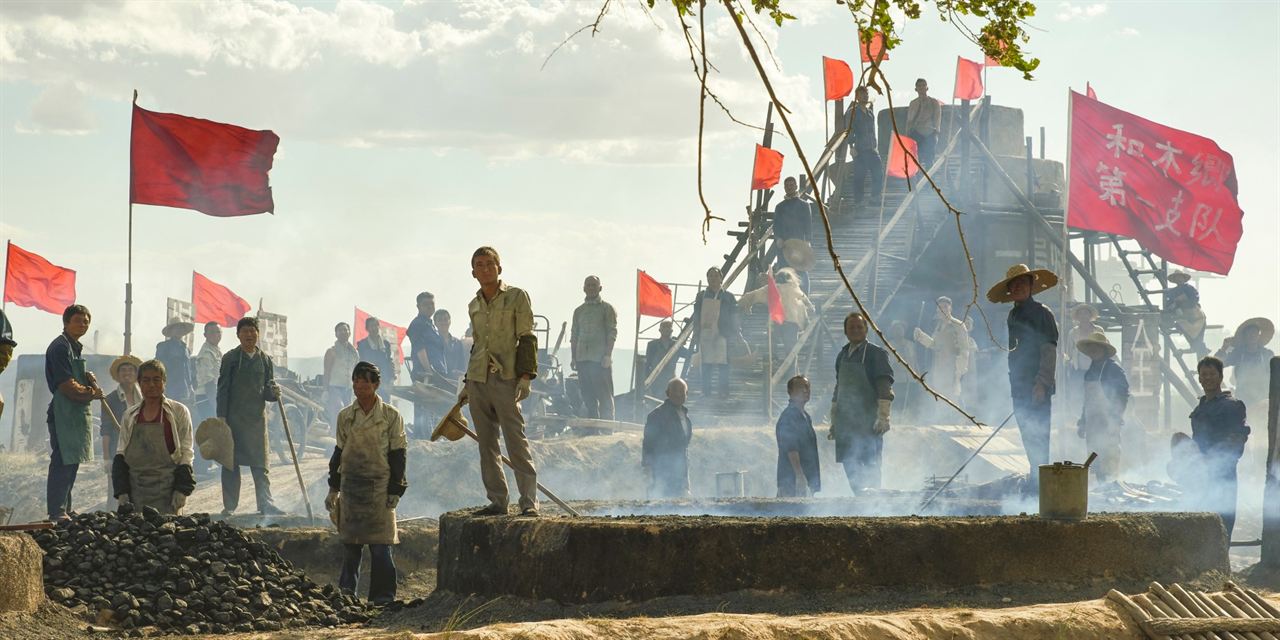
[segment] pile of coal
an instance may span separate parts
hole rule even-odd
[[[248,538],[241,530],[221,522],[211,522],[208,515],[164,516],[148,506],[137,513],[98,512],[79,515],[64,525],[32,534],[45,552],[44,567],[45,593],[53,600],[68,607],[83,605],[96,614],[98,622],[128,629],[152,626],[167,631],[192,634],[267,631],[306,626],[331,626],[368,621],[376,610],[330,585],[318,586],[265,544]]]

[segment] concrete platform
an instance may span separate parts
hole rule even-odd
[[[567,518],[474,517],[470,511],[454,511],[441,517],[438,588],[461,594],[510,595],[570,603],[649,599],[666,596],[719,594],[748,589],[807,591],[867,590],[888,588],[955,589],[970,587],[1035,586],[1093,587],[1103,593],[1111,586],[1192,579],[1209,571],[1228,571],[1225,532],[1217,515],[1169,513],[1091,515],[1081,522],[1048,521],[1033,516],[860,518],[767,518],[655,516]]]

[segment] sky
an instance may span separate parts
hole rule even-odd
[[[726,233],[744,219],[756,131],[734,124],[708,104],[704,190],[717,221],[703,242],[696,177],[697,81],[673,10],[662,0],[651,13],[635,0],[612,3],[598,33],[583,32],[547,60],[556,45],[597,16],[597,2],[370,2],[302,3],[264,2],[0,2],[0,236],[78,272],[78,299],[93,310],[97,352],[121,351],[127,246],[129,102],[136,88],[140,107],[275,131],[282,139],[271,175],[276,213],[228,219],[141,204],[133,208],[134,351],[146,354],[161,337],[166,297],[189,298],[192,269],[289,318],[291,356],[318,356],[332,341],[333,324],[352,319],[354,306],[404,326],[415,315],[414,296],[425,289],[458,319],[477,288],[468,264],[475,246],[498,247],[507,283],[529,290],[536,310],[558,328],[581,300],[582,278],[595,273],[620,314],[619,347],[633,340],[635,269],[669,282],[694,283],[732,247]],[[1280,2],[1040,2],[1025,49],[1043,61],[1030,83],[1011,69],[990,69],[988,90],[997,104],[1023,108],[1028,136],[1046,126],[1048,157],[1064,159],[1067,89],[1091,83],[1102,101],[1167,125],[1210,137],[1235,157],[1245,229],[1231,276],[1201,283],[1209,322],[1233,325],[1253,315],[1280,318],[1280,222],[1280,117]],[[809,156],[819,155],[824,137],[821,55],[856,60],[856,34],[846,10],[829,0],[788,1],[785,6],[799,18],[778,30],[759,16],[756,23],[777,60],[765,63]],[[906,25],[885,69],[894,83],[894,103],[906,104],[915,77],[930,78],[936,97],[948,99],[957,55],[981,59],[976,47],[926,9],[924,18]],[[707,13],[707,49],[715,66],[708,83],[739,120],[762,125],[767,98],[727,16],[715,5]],[[8,305],[21,353],[40,352],[61,329],[56,315]],[[788,175],[801,171],[790,144],[779,141]]]

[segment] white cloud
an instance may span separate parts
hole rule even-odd
[[[1131,27],[1124,27],[1118,31],[1118,35],[1129,37],[1140,37],[1141,33],[1138,29]]]
[[[18,133],[27,134],[83,135],[92,132],[97,126],[96,120],[89,108],[84,92],[71,81],[47,86],[31,104],[29,114],[30,122],[15,122],[15,129]]]
[[[1070,2],[1063,2],[1059,4],[1058,10],[1055,16],[1058,21],[1086,20],[1103,14],[1107,12],[1108,8],[1107,4],[1103,2],[1099,2],[1087,4],[1077,4]]]

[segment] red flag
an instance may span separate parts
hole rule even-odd
[[[884,43],[884,34],[880,32],[874,32],[869,43],[862,43],[860,38],[860,48],[861,62],[868,63],[874,60],[885,61],[889,59]]]
[[[768,274],[768,287],[767,296],[769,315],[770,320],[776,324],[781,324],[785,322],[785,316],[780,293],[777,287],[776,282],[772,274]]]
[[[641,270],[637,270],[637,313],[642,316],[663,317],[669,317],[673,315],[673,300],[672,293],[669,287],[653,278]]]
[[[984,53],[984,66],[989,67],[998,67],[1003,66],[999,60]],[[1002,40],[995,40],[996,44],[999,50],[1003,53],[1007,48],[1007,43]]]
[[[1086,91],[1087,97],[1094,100],[1098,99],[1096,94],[1094,90],[1092,89],[1091,85],[1088,81],[1086,84]]]
[[[379,319],[382,336],[394,344],[397,361],[402,363],[404,359],[402,345],[407,333],[407,329]],[[367,319],[372,316],[356,306],[355,311],[355,325],[353,329],[353,344],[368,337],[368,332],[365,326]]]
[[[1213,140],[1155,123],[1071,91],[1068,223],[1072,228],[1112,233],[1135,239],[1144,248],[1172,262],[1193,269],[1228,275],[1241,234],[1243,213],[1237,201],[1237,183],[1232,156],[1220,148]]]
[[[201,274],[193,271],[191,300],[194,308],[194,322],[198,324],[215,322],[224,327],[232,327],[251,310],[251,305],[224,285],[214,282]]]
[[[9,241],[7,248],[7,253],[3,300],[20,306],[37,308],[50,313],[62,314],[66,307],[75,303],[76,295],[75,287],[76,271],[52,264],[40,255],[22,249]]]
[[[982,71],[984,65],[958,56],[955,82],[953,95],[956,100],[971,100],[980,98],[983,94]]]
[[[909,137],[901,136],[894,133],[888,156],[886,167],[886,174],[891,177],[904,179],[920,172],[920,167],[914,158],[918,158],[918,146],[916,141]]]
[[[232,125],[178,115],[147,111],[134,105],[131,135],[131,203],[191,209],[213,216],[226,217],[272,212],[274,207],[268,176],[279,141],[278,135],[270,131],[255,131]]]
[[[825,99],[829,101],[838,99],[848,96],[853,90],[853,75],[851,69],[847,63],[841,60],[823,56],[823,63],[825,94]]]
[[[783,154],[756,143],[756,151],[753,166],[751,186],[751,190],[762,190],[770,188],[779,182],[783,161]]]

